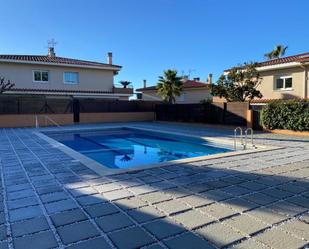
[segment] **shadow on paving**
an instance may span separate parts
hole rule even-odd
[[[89,248],[93,249],[116,248],[124,249],[143,248],[155,249],[160,248],[184,249],[215,248],[227,247],[246,240],[251,236],[257,238],[258,242],[251,243],[272,243],[260,234],[274,225],[308,212],[309,204],[309,181],[303,177],[308,177],[308,161],[270,168],[263,173],[240,172],[240,168],[231,169],[219,168],[222,163],[219,159],[210,166],[207,161],[196,164],[184,164],[136,171],[129,173],[100,177],[85,166],[78,163],[40,139],[21,133],[11,131],[6,134],[0,133],[1,142],[0,146],[3,189],[5,204],[2,209],[8,214],[14,248],[19,249],[31,243],[31,249],[63,247],[74,249]],[[292,241],[295,240],[295,248],[305,243],[293,229],[288,227],[284,235]],[[2,235],[3,246],[11,241],[6,236]],[[234,157],[229,159],[231,164],[242,161]]]

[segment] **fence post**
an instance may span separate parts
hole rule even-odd
[[[226,120],[226,116],[227,108],[227,104],[225,101],[223,104],[223,113],[222,122],[225,126]]]

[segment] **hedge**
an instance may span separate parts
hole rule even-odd
[[[271,129],[282,129],[298,131],[309,131],[309,101],[303,100],[280,100],[269,103],[262,111],[262,123],[265,128]]]

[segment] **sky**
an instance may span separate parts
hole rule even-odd
[[[0,0],[0,54],[47,54],[47,40],[54,38],[58,43],[55,48],[56,54],[63,57],[106,62],[106,55],[109,51],[113,52],[113,62],[123,67],[115,79],[116,83],[121,80],[127,80],[132,82],[135,88],[142,87],[142,80],[146,79],[148,85],[155,85],[159,76],[167,69],[177,69],[180,75],[184,74],[205,80],[208,74],[212,72],[215,82],[224,69],[249,61],[262,61],[265,53],[271,51],[276,44],[288,45],[286,56],[309,51],[309,20],[308,16],[309,0],[144,0],[12,0]]]

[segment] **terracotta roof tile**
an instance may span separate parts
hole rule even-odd
[[[304,98],[290,97],[292,98],[284,99],[254,99],[249,102],[252,104],[263,103],[267,103],[278,100],[308,100]]]
[[[7,91],[10,92],[42,92],[59,93],[66,93],[70,94],[79,93],[98,94],[105,94],[107,93],[110,94],[114,92],[110,91],[103,91],[85,90],[72,90],[48,89],[40,89],[22,88],[13,88]]]
[[[257,63],[259,67],[276,65],[289,63],[294,62],[309,62],[309,52],[304,53],[295,55],[270,60]],[[227,72],[231,70],[231,69],[232,68],[223,71]]]
[[[6,55],[2,54],[4,55],[0,55],[0,60],[8,60],[8,61],[12,60],[24,62],[36,62],[41,63],[64,64],[81,66],[106,67],[116,67],[120,69],[122,67],[117,65],[112,65],[104,63],[82,60],[74,59],[62,57],[55,57],[36,55]]]
[[[192,80],[188,80],[184,82],[183,83],[183,88],[195,88],[206,87],[207,85],[207,83],[205,82],[201,82]],[[154,90],[156,90],[156,86],[151,86],[149,87],[137,89],[135,90],[137,91]]]

